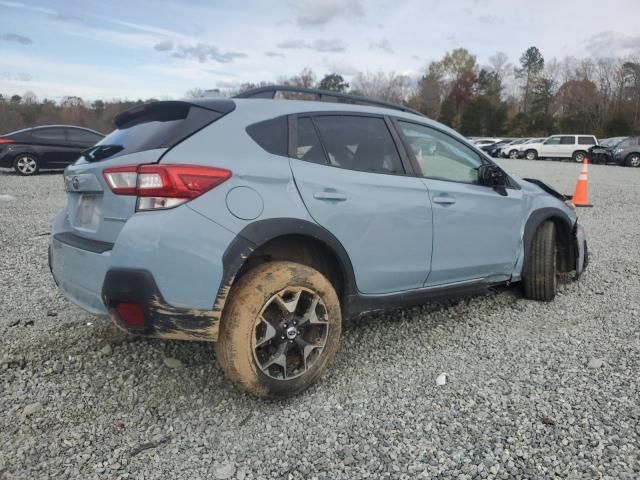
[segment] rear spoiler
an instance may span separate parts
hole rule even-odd
[[[187,117],[192,106],[219,113],[223,115],[235,110],[235,102],[225,99],[201,99],[203,100],[183,101],[159,101],[142,104],[120,113],[114,117],[113,121],[116,128],[121,129],[127,128],[139,124],[154,121],[169,121],[183,119]]]

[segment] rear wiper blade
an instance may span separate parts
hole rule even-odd
[[[91,147],[81,152],[81,156],[85,158],[88,162],[92,162],[99,161],[103,159],[107,158],[123,150],[125,148],[121,145],[117,145],[99,145]]]

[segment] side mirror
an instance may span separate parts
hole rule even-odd
[[[507,183],[507,177],[503,170],[497,166],[492,164],[485,164],[480,166],[478,171],[480,183],[483,185],[492,187],[497,188],[506,187]]]

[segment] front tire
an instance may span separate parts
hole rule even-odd
[[[635,168],[639,168],[640,166],[640,154],[636,153],[632,153],[626,158],[625,163],[627,166]]]
[[[527,150],[525,153],[525,158],[528,160],[537,160],[538,158],[538,156],[537,151],[533,150]]]
[[[281,398],[295,395],[302,392],[319,379],[339,350],[341,331],[341,311],[339,299],[332,285],[326,277],[311,267],[288,261],[273,261],[258,266],[248,272],[232,287],[221,321],[218,341],[216,347],[218,362],[225,373],[237,386],[258,397]]]
[[[557,291],[557,256],[556,233],[555,224],[551,221],[546,221],[539,226],[534,236],[527,258],[525,259],[526,265],[523,281],[525,296],[530,299],[544,301],[550,301],[555,298]]]
[[[13,166],[14,169],[19,175],[28,176],[37,174],[40,168],[40,164],[39,160],[36,156],[29,154],[20,154],[14,159]]]

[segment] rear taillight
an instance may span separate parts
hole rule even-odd
[[[136,165],[107,168],[103,172],[103,176],[113,193],[119,195],[134,195],[138,197],[137,204],[137,210],[151,210],[173,208],[201,195],[227,180],[232,174],[229,170],[218,168],[192,165],[164,164]]]
[[[8,144],[16,142],[12,139],[4,138],[0,138],[0,145],[4,144]]]

